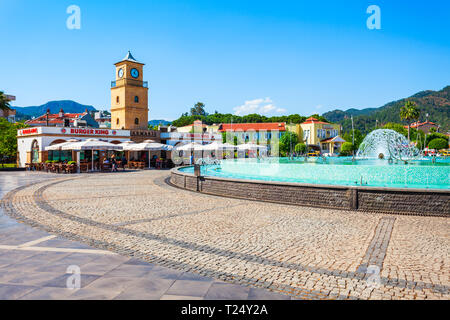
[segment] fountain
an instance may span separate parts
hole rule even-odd
[[[379,129],[369,133],[361,144],[357,152],[356,157],[360,159],[376,159],[399,160],[404,161],[417,159],[421,157],[420,151],[414,146],[408,143],[408,141],[404,136],[393,130],[387,129]]]
[[[329,208],[338,208],[374,212],[407,213],[450,216],[450,159],[432,158],[424,158],[418,149],[410,144],[404,136],[392,130],[380,129],[372,132],[365,138],[355,158],[349,157],[309,158],[307,161],[301,158],[280,158],[276,157],[258,158],[244,158],[220,160],[214,159],[199,159],[196,163],[201,165],[201,173],[196,175],[192,165],[172,170],[171,181],[174,185],[194,191],[210,194],[265,201],[269,201]]]

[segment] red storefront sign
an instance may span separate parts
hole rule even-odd
[[[70,130],[70,134],[90,135],[110,135],[109,130],[105,129],[97,129],[79,128],[71,128]],[[115,132],[112,133],[115,134]]]
[[[29,129],[24,129],[21,131],[21,135],[27,135],[36,134],[38,133],[38,129],[36,128],[31,128]]]

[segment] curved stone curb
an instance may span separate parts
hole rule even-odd
[[[177,187],[196,192],[213,195],[234,198],[321,208],[332,209],[351,210],[360,212],[441,217],[450,217],[450,190],[405,189],[393,188],[363,187],[355,187],[328,185],[318,185],[283,182],[233,179],[210,176],[196,176],[192,174],[183,172],[179,169],[187,167],[172,168],[170,182]]]

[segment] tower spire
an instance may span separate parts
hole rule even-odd
[[[130,49],[124,59],[124,61],[128,61],[137,62],[137,61],[132,55]]]

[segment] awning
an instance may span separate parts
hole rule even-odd
[[[335,137],[326,139],[321,141],[321,143],[344,143],[347,141],[343,139],[339,136],[337,136]]]

